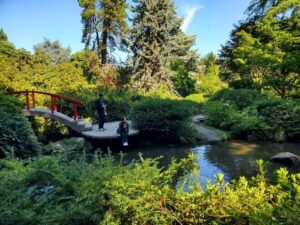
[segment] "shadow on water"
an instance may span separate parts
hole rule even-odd
[[[232,179],[236,179],[241,176],[250,177],[257,174],[256,160],[261,159],[267,162],[271,157],[280,152],[290,152],[300,156],[300,143],[275,143],[253,142],[248,142],[235,140],[215,145],[200,145],[195,147],[183,146],[178,147],[172,146],[166,146],[155,144],[146,143],[139,137],[129,139],[131,144],[127,147],[123,147],[120,140],[112,140],[104,142],[93,142],[92,144],[94,149],[100,149],[105,153],[108,147],[117,161],[121,151],[126,154],[124,161],[125,165],[129,163],[133,160],[139,159],[140,152],[144,158],[157,158],[162,156],[163,158],[159,160],[159,165],[164,167],[169,165],[173,158],[179,160],[186,157],[191,153],[195,154],[197,163],[200,169],[199,181],[203,187],[207,179],[214,180],[214,175],[218,173],[223,173],[226,182]],[[270,162],[270,170],[274,171],[285,165]],[[290,166],[286,168],[291,172],[300,172],[300,168],[295,166]]]
[[[140,159],[140,154],[144,158],[159,158],[159,166],[162,167],[168,166],[171,162],[173,158],[179,160],[187,157],[191,152],[190,147],[186,146],[168,146],[161,144],[152,144],[146,141],[140,137],[130,137],[129,142],[129,146],[123,147],[120,139],[116,139],[101,141],[90,140],[91,145],[93,151],[97,150],[101,150],[102,153],[107,154],[109,150],[113,157],[118,161],[120,157],[121,152],[126,155],[123,161],[125,165],[131,162],[131,161]]]

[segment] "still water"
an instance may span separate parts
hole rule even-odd
[[[139,153],[141,153],[144,158],[156,158],[161,156],[163,157],[160,161],[160,166],[166,166],[171,162],[172,158],[179,159],[185,158],[191,153],[195,154],[197,163],[200,169],[199,181],[203,186],[207,179],[214,180],[214,175],[218,173],[224,173],[224,180],[227,181],[243,176],[249,177],[257,174],[256,160],[261,159],[268,162],[270,158],[277,153],[282,152],[290,152],[300,156],[300,143],[272,143],[256,142],[258,143],[239,141],[230,141],[228,142],[216,145],[202,145],[194,147],[174,147],[152,146],[136,146],[125,149],[123,151],[126,155],[124,162],[128,163],[134,159],[139,159]],[[275,163],[270,163],[270,170],[274,171],[278,168],[282,167],[282,165]],[[300,172],[300,167],[291,166],[287,169],[292,172]],[[118,152],[114,151],[113,153],[118,159]]]

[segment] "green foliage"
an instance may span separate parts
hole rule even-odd
[[[61,139],[66,136],[69,135],[69,128],[67,127],[63,124],[57,121],[55,121],[51,119],[40,117],[33,117],[29,119],[33,130],[39,141],[40,142],[44,144]]]
[[[207,123],[212,126],[215,127],[226,130],[229,130],[234,123],[235,122],[235,118],[238,112],[237,111],[235,107],[228,103],[223,101],[210,101],[205,105],[204,110],[204,114],[207,115]]]
[[[195,92],[195,80],[192,79],[189,75],[188,69],[185,67],[184,62],[179,59],[177,59],[172,61],[170,67],[174,74],[172,78],[173,83],[176,91],[183,97]]]
[[[11,56],[15,55],[16,51],[15,47],[14,46],[11,42],[8,41],[8,38],[3,29],[1,27],[0,32],[0,56],[2,55],[3,57],[3,55],[7,56]]]
[[[193,109],[190,105],[197,105],[197,103],[186,101],[152,98],[143,98],[142,100],[138,101],[134,104],[130,113],[130,119],[132,119],[135,126],[142,131],[148,133],[154,133],[170,140],[173,141],[179,138],[179,133],[180,129],[188,123],[189,117],[193,115]]]
[[[217,92],[209,98],[209,101],[218,101],[223,100],[232,104],[240,110],[253,105],[256,102],[266,97],[255,90],[245,89],[221,89],[221,90]]]
[[[171,80],[172,75],[169,64],[175,56],[181,58],[186,63],[193,57],[190,50],[195,40],[195,36],[187,36],[180,30],[181,20],[177,18],[176,11],[173,1],[169,0],[156,0],[152,1],[140,0],[134,0],[135,5],[132,10],[134,15],[132,21],[133,24],[130,37],[131,41],[131,49],[133,53],[133,72],[134,86],[138,89],[142,88],[148,91],[152,89],[156,89],[159,85],[163,85],[167,87],[167,90],[172,91],[174,90],[173,84]]]
[[[74,64],[76,68],[78,68],[82,69],[83,73],[83,74],[89,82],[93,81],[97,81],[99,79],[100,75],[101,68],[100,67],[100,61],[97,55],[94,51],[86,50],[82,50],[84,51],[77,52],[72,55],[71,56],[70,61]]]
[[[44,41],[41,43],[34,46],[35,53],[36,52],[37,52],[45,54],[46,56],[50,58],[51,62],[54,64],[56,64],[68,61],[70,57],[71,50],[68,46],[68,48],[63,48],[61,44],[58,40],[51,42],[52,41],[44,37]]]
[[[282,131],[284,136],[289,140],[299,140],[300,132],[299,101],[293,100],[285,100],[274,98],[269,98],[253,90],[243,89],[224,89],[214,94],[209,100],[204,109],[205,114],[208,116],[207,124],[230,131],[239,136],[245,137],[249,134],[254,135],[263,140],[274,140],[276,132]]]
[[[181,97],[180,97],[174,93],[175,92],[169,90],[168,87],[162,84],[161,84],[154,88],[153,88],[149,91],[143,88],[138,90],[137,93],[138,95],[143,96],[151,97],[155,98],[168,99],[181,99]]]
[[[237,47],[232,51],[235,58],[235,62],[240,65],[243,71],[248,71],[248,74],[252,74],[252,79],[258,80],[265,89],[270,88],[277,94],[282,97],[286,97],[292,94],[298,90],[300,86],[299,74],[300,74],[299,64],[300,60],[299,48],[300,44],[299,37],[300,23],[299,11],[300,5],[299,1],[289,0],[282,0],[277,2],[274,6],[267,9],[263,18],[256,23],[258,35],[253,35],[243,30],[237,33],[239,39]]]
[[[92,46],[92,50],[96,50],[98,56],[101,60],[101,64],[106,64],[110,61],[109,58],[109,52],[112,52],[116,47],[122,50],[125,46],[126,42],[125,40],[125,36],[127,32],[127,25],[126,21],[127,15],[126,10],[128,6],[124,0],[96,0],[98,1],[90,0],[78,0],[79,5],[83,9],[81,15],[81,20],[83,24],[83,29],[82,42],[88,47]]]
[[[195,181],[183,192],[184,184],[190,179],[186,178],[176,189],[173,185],[179,176],[185,177],[193,171],[197,173],[193,157],[177,162],[173,161],[170,166],[164,169],[159,169],[157,160],[143,158],[122,167],[122,156],[119,164],[110,157],[96,156],[93,163],[89,164],[81,160],[70,160],[65,157],[40,157],[32,161],[0,160],[0,190],[0,223],[4,225],[17,224],[21,225],[42,224],[52,225],[57,224],[88,224],[92,225],[105,224],[127,225],[132,224],[229,224],[279,224],[292,225],[300,223],[298,215],[300,208],[300,174],[289,175],[286,169],[281,169],[276,172],[276,181],[271,183],[265,176],[264,165],[262,161],[258,162],[260,170],[258,175],[248,180],[242,177],[237,180],[227,184],[224,183],[222,174],[216,174],[214,184],[207,183],[205,192]]]
[[[106,111],[107,109],[107,119],[110,121],[117,121],[121,120],[124,116],[128,117],[134,100],[134,95],[128,90],[124,89],[120,89],[120,90],[111,91],[107,91],[106,90],[104,99],[107,106]]]
[[[275,100],[260,102],[257,107],[260,114],[264,117],[266,122],[269,126],[271,130],[283,129],[288,139],[293,140],[299,140],[300,136],[300,112],[299,108],[300,102],[298,101],[285,100],[275,99]]]
[[[95,102],[98,97],[99,92],[104,94],[104,100],[106,104],[106,121],[119,121],[123,116],[128,116],[131,107],[134,100],[134,94],[130,90],[126,89],[119,89],[97,88],[93,88],[89,89],[83,89],[74,94],[67,92],[62,93],[66,96],[70,96],[72,94],[73,97],[83,102],[85,104],[79,108],[79,114],[83,120],[89,118],[94,122],[98,121],[98,116],[97,111],[95,106]],[[72,112],[72,108],[66,108],[66,113]]]
[[[185,100],[193,101],[198,103],[202,103],[206,102],[206,98],[202,95],[204,94],[191,94],[187,96],[186,95]]]
[[[24,158],[38,154],[40,147],[31,129],[30,123],[28,121],[21,113],[21,106],[19,102],[13,97],[7,96],[0,93],[0,115],[1,113],[0,122],[0,158],[7,156],[15,156]]]
[[[219,67],[217,64],[217,57],[212,53],[208,53],[207,55],[201,58],[199,62],[200,66],[200,68],[196,78],[196,89],[197,91],[206,95],[209,96],[220,89],[228,86],[225,83],[220,80],[219,75]]]
[[[24,51],[17,51],[15,57],[10,57],[0,54],[0,65],[1,69],[0,74],[0,90],[7,92],[11,91],[30,90],[36,90],[59,94],[67,90],[72,93],[80,92],[81,89],[85,89],[93,87],[93,85],[89,84],[83,75],[81,70],[75,67],[72,63],[68,62],[56,64],[50,64],[49,59],[42,54],[38,53],[34,55]],[[44,107],[49,99],[46,97],[39,95],[37,97],[37,106]]]

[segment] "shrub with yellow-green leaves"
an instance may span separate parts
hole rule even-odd
[[[276,172],[277,180],[271,183],[264,175],[263,163],[259,161],[260,173],[255,177],[247,179],[243,177],[225,185],[222,174],[218,174],[214,183],[208,184],[204,191],[199,184],[187,178],[192,176],[192,171],[197,172],[192,157],[178,162],[172,162],[170,166],[163,169],[158,167],[158,161],[151,159],[141,159],[124,166],[122,162],[115,162],[112,157],[96,156],[94,162],[89,164],[82,160],[69,160],[67,156],[53,157],[41,157],[28,161],[22,161],[5,159],[0,161],[0,190],[0,224],[6,225],[11,224],[70,224],[121,224],[160,224],[278,224],[285,224],[295,225],[300,223],[299,215],[300,205],[300,174],[289,175],[286,169],[281,169]],[[181,181],[186,180],[175,185],[179,177]]]

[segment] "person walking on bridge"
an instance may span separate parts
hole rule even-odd
[[[96,99],[95,103],[97,110],[99,118],[99,131],[103,131],[107,129],[104,129],[105,115],[105,113],[106,105],[103,99],[103,95],[104,94],[100,93],[97,100]]]

